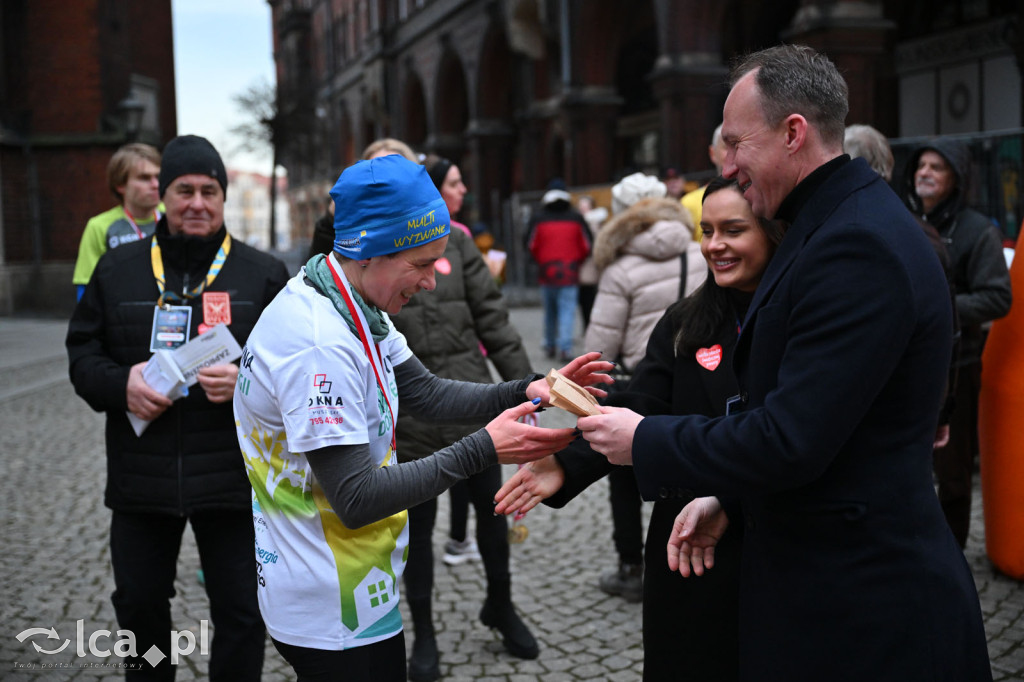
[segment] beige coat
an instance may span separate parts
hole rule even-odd
[[[601,273],[596,297],[585,337],[585,350],[601,350],[607,359],[620,360],[627,370],[632,370],[644,355],[649,336],[668,306],[679,298],[682,253],[686,254],[687,268],[685,294],[689,296],[707,277],[707,265],[692,237],[691,217],[678,201],[666,198],[645,198],[609,220],[602,228],[595,242],[594,259]]]

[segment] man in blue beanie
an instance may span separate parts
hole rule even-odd
[[[119,247],[102,256],[70,322],[67,340],[71,379],[77,393],[95,410],[106,412],[107,477],[105,504],[112,509],[110,546],[115,588],[112,598],[120,628],[134,633],[138,657],[127,672],[127,679],[173,679],[170,605],[181,539],[187,522],[192,526],[199,552],[216,636],[210,651],[210,680],[259,680],[266,635],[256,599],[257,579],[249,486],[235,435],[231,403],[239,366],[229,363],[204,367],[186,396],[173,401],[147,384],[142,371],[155,350],[176,348],[221,323],[243,344],[261,313],[288,279],[283,263],[230,237],[223,220],[227,176],[219,154],[207,140],[192,135],[171,139],[164,150],[158,185],[166,208],[152,237]],[[140,433],[135,432],[127,413],[151,423]]]

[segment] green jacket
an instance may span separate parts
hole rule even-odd
[[[100,257],[108,250],[124,244],[151,237],[156,229],[156,223],[153,214],[138,218],[136,225],[142,233],[141,238],[127,218],[123,206],[117,206],[90,219],[87,224],[82,236],[73,276],[73,285],[87,285]],[[165,211],[162,202],[156,210],[161,214]]]
[[[481,344],[503,380],[521,379],[532,372],[521,338],[509,321],[508,308],[473,241],[459,230],[452,230],[444,255],[435,265],[436,290],[417,293],[400,313],[391,317],[394,324],[405,336],[416,357],[435,375],[444,378],[478,382],[491,382],[493,378],[481,348]],[[475,422],[462,425],[440,425],[422,422],[400,411],[397,426],[399,462],[427,456],[484,426],[488,422]]]

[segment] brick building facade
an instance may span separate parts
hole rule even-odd
[[[124,103],[130,99],[142,105],[141,123],[135,139],[161,148],[176,132],[171,0],[74,0],[5,0],[0,5],[0,314],[30,311],[70,312],[74,300],[71,273],[85,221],[117,203],[106,189],[106,165],[116,149],[129,140]]]
[[[306,240],[331,183],[371,140],[385,135],[401,138],[418,150],[439,152],[459,164],[472,196],[462,220],[508,221],[510,197],[531,195],[555,175],[576,187],[610,182],[627,170],[677,166],[691,178],[705,177],[710,171],[706,150],[712,130],[720,121],[728,67],[735,55],[784,41],[808,44],[828,54],[847,76],[851,94],[850,122],[867,122],[894,138],[1021,127],[1021,39],[1017,26],[1023,0],[803,0],[711,2],[700,0],[267,0],[272,8],[280,113],[289,130],[279,156],[289,173],[297,241]]]

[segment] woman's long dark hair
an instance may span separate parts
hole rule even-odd
[[[735,293],[717,285],[709,268],[706,280],[693,294],[676,302],[668,311],[676,334],[676,353],[687,355],[716,342],[723,325],[736,314],[734,303]],[[783,222],[758,219],[758,223],[767,236],[773,252],[784,236],[785,226]],[[702,203],[713,193],[729,187],[740,193],[738,181],[718,176],[709,183],[702,198]]]

